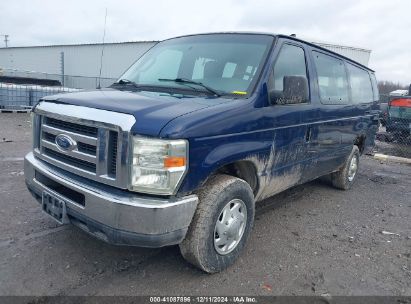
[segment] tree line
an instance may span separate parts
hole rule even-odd
[[[382,94],[388,94],[393,91],[402,89],[405,90],[411,89],[411,85],[409,86],[405,85],[401,85],[398,81],[397,83],[392,81],[378,81],[378,85],[379,93]]]

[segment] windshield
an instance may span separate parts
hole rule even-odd
[[[134,83],[135,85],[184,89],[207,93],[207,89],[223,94],[247,95],[252,91],[274,37],[266,35],[236,34],[217,34],[211,35],[207,34],[170,39],[159,43],[146,53],[129,68],[120,78]]]

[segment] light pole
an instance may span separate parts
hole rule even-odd
[[[7,49],[8,45],[9,39],[8,40],[9,35],[5,34],[6,35],[0,35],[1,36],[5,37],[4,38],[5,46]]]

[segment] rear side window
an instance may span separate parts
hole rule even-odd
[[[352,100],[354,104],[372,102],[374,99],[372,86],[370,77],[368,72],[351,64],[347,63],[348,68],[352,95]]]
[[[317,71],[319,91],[320,95],[320,99],[323,104],[347,104],[349,101],[349,94],[348,87],[347,76],[345,68],[343,61],[327,55],[314,51],[313,54],[315,66]]]

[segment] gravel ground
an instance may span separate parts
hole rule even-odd
[[[180,255],[177,246],[159,249],[148,249],[110,246],[91,237],[70,225],[60,226],[41,211],[39,205],[25,189],[22,158],[30,149],[30,137],[29,116],[25,114],[0,114],[0,295],[225,295],[411,295],[411,179],[411,166],[378,162],[369,157],[362,157],[360,170],[356,185],[349,191],[336,190],[324,183],[316,181],[296,187],[258,204],[255,227],[246,250],[236,264],[220,274],[208,275],[187,264]],[[394,232],[391,236],[382,232]]]

